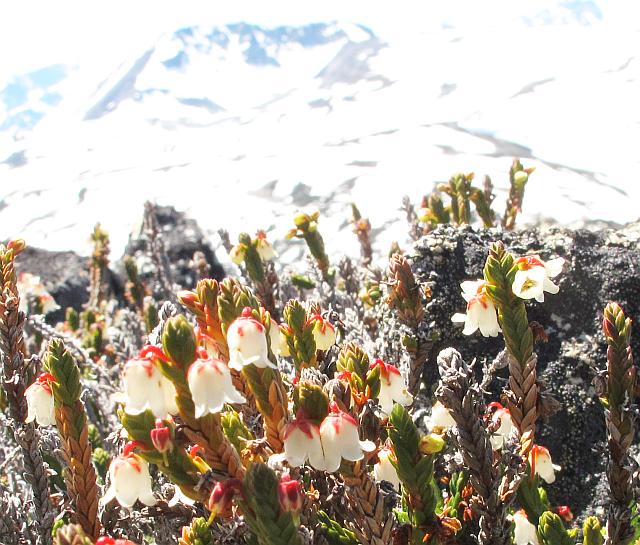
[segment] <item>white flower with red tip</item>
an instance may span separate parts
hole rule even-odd
[[[513,514],[514,530],[514,541],[515,545],[539,545],[536,527],[530,522],[524,510],[519,510]]]
[[[135,441],[127,443],[122,454],[113,460],[109,466],[110,486],[102,500],[105,504],[115,498],[122,507],[131,508],[138,500],[148,506],[153,506],[156,502],[152,490],[152,481],[149,471],[149,464],[132,450],[141,444]]]
[[[395,458],[391,445],[387,442],[378,452],[378,461],[374,466],[374,476],[377,481],[386,481],[391,483],[396,490],[400,487],[400,481],[396,469],[391,460]]]
[[[343,458],[349,461],[357,461],[363,459],[365,452],[372,452],[375,448],[375,444],[370,441],[360,441],[359,436],[359,429],[356,420],[350,415],[340,410],[336,403],[332,402],[330,406],[330,412],[320,425],[320,434],[324,456],[324,467],[313,466],[317,469],[333,472],[337,471]]]
[[[251,309],[247,307],[244,310],[241,317],[237,318],[229,327],[227,334],[227,341],[229,349],[229,367],[234,369],[241,370],[244,366],[252,364],[260,368],[271,367],[276,369],[276,365],[271,362],[268,358],[268,349],[266,335],[266,330],[263,324],[251,316]]]
[[[175,399],[176,393],[173,383],[164,376],[153,359],[155,357],[166,358],[157,347],[144,347],[139,356],[128,361],[125,365],[123,374],[125,413],[133,415],[137,415],[149,409],[157,419],[166,419],[172,414],[177,414],[178,410]]]
[[[565,260],[562,258],[553,259],[546,262],[540,259],[539,255],[532,255],[519,258],[514,261],[518,268],[513,281],[512,288],[514,294],[522,299],[535,299],[539,302],[544,302],[544,292],[555,294],[559,292],[559,287],[550,280],[560,274]]]
[[[18,276],[17,283],[18,290],[21,295],[19,309],[27,314],[28,310],[28,298],[32,297],[40,303],[42,314],[46,314],[61,308],[47,290],[39,277],[30,273],[23,272]]]
[[[467,314],[457,313],[452,316],[452,322],[460,322],[464,323],[463,335],[471,335],[479,328],[482,335],[486,337],[496,337],[501,330],[499,326],[495,307],[488,295],[486,289],[487,283],[483,280],[476,281],[466,281],[461,283],[461,287],[463,291],[462,296],[467,302]]]
[[[55,382],[55,378],[49,373],[42,373],[37,377],[36,381],[27,388],[24,394],[27,400],[28,412],[25,422],[29,423],[35,420],[39,426],[56,425],[54,409],[54,400],[52,392],[51,383]]]
[[[320,315],[316,314],[309,319],[309,323],[313,323],[313,335],[316,345],[316,349],[324,351],[328,350],[335,344],[336,338],[335,328],[331,323]]]
[[[324,457],[320,434],[319,426],[299,414],[294,421],[290,422],[287,426],[284,437],[284,456],[290,466],[295,467],[301,466],[308,460],[313,467],[324,466]]]
[[[502,449],[504,443],[510,436],[514,428],[509,410],[497,402],[494,402],[489,404],[488,408],[494,411],[491,416],[491,420],[494,426],[495,430],[490,439],[493,449],[498,450]]]
[[[278,255],[277,254],[274,249],[272,245],[268,242],[266,236],[266,232],[262,231],[258,231],[256,235],[255,243],[257,252],[262,260],[267,261],[271,260]]]
[[[357,423],[353,417],[339,409],[336,403],[332,402],[330,412],[319,426],[303,418],[298,418],[288,426],[285,435],[285,458],[292,467],[302,465],[306,459],[315,469],[333,472],[338,470],[343,458],[349,461],[356,461],[364,458],[364,452],[369,452],[375,449],[375,445],[370,441],[360,441]]]
[[[549,484],[553,483],[555,480],[555,471],[561,470],[560,466],[553,464],[548,449],[540,445],[534,445],[529,454],[529,462],[532,475],[539,475],[543,480]]]
[[[195,407],[195,417],[199,418],[208,414],[215,414],[221,411],[225,403],[245,403],[246,399],[234,387],[229,369],[223,361],[213,358],[200,358],[190,366],[187,375],[187,381]]]
[[[456,425],[456,423],[449,411],[439,400],[432,407],[432,412],[429,421],[429,425],[430,429],[434,429],[445,430]]]
[[[407,390],[406,386],[399,369],[395,366],[391,364],[387,364],[378,358],[374,363],[370,365],[370,369],[375,369],[376,367],[380,369],[380,391],[378,397],[381,408],[386,414],[390,413],[395,402],[405,406],[410,405],[413,401],[413,397]]]

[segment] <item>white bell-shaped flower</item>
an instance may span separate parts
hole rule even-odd
[[[123,372],[123,381],[125,392],[124,400],[126,413],[133,415],[139,414],[150,409],[156,418],[165,419],[172,414],[177,414],[178,410],[175,399],[176,393],[173,383],[164,377],[153,360],[148,357],[138,357],[128,361],[125,365]]]
[[[436,429],[445,430],[456,425],[455,420],[441,402],[437,401],[432,407],[432,411],[429,420],[429,429]]]
[[[559,287],[550,280],[560,274],[565,261],[563,258],[558,258],[545,262],[537,255],[523,257],[516,259],[515,263],[518,267],[512,286],[512,290],[514,294],[522,299],[535,299],[539,302],[544,302],[544,292],[555,294],[559,292]]]
[[[233,384],[231,375],[227,366],[223,361],[212,358],[196,360],[190,367],[187,375],[187,379],[195,407],[195,417],[199,418],[208,414],[215,414],[221,411],[225,403],[245,403],[246,399],[237,391]]]
[[[377,481],[386,481],[391,483],[396,490],[399,489],[400,481],[395,467],[391,461],[394,455],[391,447],[387,442],[378,452],[378,461],[374,466],[374,476]]]
[[[277,254],[272,246],[267,240],[265,231],[258,231],[256,237],[255,243],[257,252],[260,257],[263,261],[267,261],[271,260],[277,256]]]
[[[46,314],[60,308],[52,296],[41,281],[40,277],[23,271],[18,277],[17,282],[17,287],[19,292],[22,296],[20,297],[19,310],[28,313],[28,298],[32,297],[38,301],[42,308],[42,314]]]
[[[244,260],[246,252],[246,246],[239,244],[232,247],[229,253],[229,256],[232,262],[238,265],[242,264]]]
[[[476,281],[466,281],[461,283],[461,287],[463,291],[462,296],[467,302],[467,310],[466,314],[459,313],[453,314],[452,321],[464,323],[463,335],[471,335],[479,328],[482,335],[486,337],[492,336],[496,337],[501,330],[499,326],[495,306],[487,294],[486,289],[487,283],[483,280]]]
[[[496,402],[489,404],[489,408],[495,409],[490,419],[496,427],[494,432],[490,438],[490,441],[494,450],[499,450],[503,448],[504,443],[510,436],[514,428],[512,421],[511,415],[508,409],[503,407],[500,403]]]
[[[364,458],[364,452],[372,452],[375,448],[375,444],[370,441],[360,441],[359,436],[359,431],[357,422],[352,416],[340,410],[335,402],[331,402],[330,412],[320,425],[320,434],[324,457],[324,464],[312,465],[317,469],[333,472],[337,471],[343,458],[349,461],[357,461]]]
[[[380,391],[378,397],[381,408],[385,413],[389,414],[393,407],[394,403],[398,403],[404,406],[410,405],[413,401],[413,397],[408,391],[405,383],[399,369],[395,366],[391,364],[387,364],[380,359],[378,359],[369,367],[373,370],[376,366],[380,368]]]
[[[149,464],[132,450],[139,445],[135,442],[130,442],[125,447],[123,453],[112,461],[109,467],[110,485],[102,501],[105,504],[115,498],[121,506],[131,509],[138,499],[147,506],[153,506],[156,502],[152,490],[152,481],[149,471]]]
[[[555,471],[559,471],[561,467],[552,463],[551,456],[547,448],[539,445],[534,445],[529,454],[529,461],[532,474],[537,474],[546,482],[551,485],[555,480]]]
[[[321,315],[317,314],[310,318],[308,322],[313,323],[313,335],[316,345],[316,349],[324,351],[328,350],[335,344],[336,338],[335,328],[328,320],[324,319]]]
[[[246,365],[252,364],[260,368],[271,367],[276,369],[276,365],[269,361],[268,356],[268,350],[265,327],[258,321],[251,317],[251,309],[246,308],[243,312],[241,317],[237,318],[229,327],[227,334],[227,341],[229,349],[229,367],[240,370]]]
[[[284,442],[284,456],[288,463],[293,467],[297,467],[302,465],[308,460],[311,465],[317,468],[324,465],[324,456],[320,436],[320,432],[319,427],[310,421],[300,416],[298,416],[293,422],[289,423],[285,431]]]
[[[514,530],[514,545],[539,545],[536,527],[530,522],[524,510],[519,510],[513,514]]]
[[[280,325],[276,321],[272,319],[269,331],[270,343],[271,349],[275,355],[286,357],[290,355],[290,353],[285,334],[283,333]]]
[[[27,388],[24,394],[27,400],[28,412],[25,422],[28,423],[35,420],[39,426],[47,426],[56,424],[54,409],[54,400],[51,386],[51,382],[55,382],[55,378],[50,373],[42,373],[37,377],[36,381]]]

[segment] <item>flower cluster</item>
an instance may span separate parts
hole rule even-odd
[[[355,419],[350,415],[339,409],[336,403],[332,402],[330,406],[330,412],[319,425],[299,414],[295,420],[288,425],[285,434],[284,453],[286,461],[293,467],[301,466],[308,460],[313,468],[330,472],[338,471],[343,458],[349,461],[357,461],[363,459],[365,452],[372,452],[375,448],[375,444],[370,441],[360,441],[359,436],[359,428]]]

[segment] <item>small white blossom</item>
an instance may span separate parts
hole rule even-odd
[[[400,482],[396,469],[390,459],[394,456],[391,446],[386,444],[378,451],[378,461],[374,466],[374,476],[377,481],[386,481],[391,483],[397,491],[401,483]]]
[[[187,374],[187,379],[195,407],[195,417],[199,418],[208,414],[215,414],[221,411],[225,403],[245,403],[246,399],[237,391],[233,384],[231,375],[227,366],[222,360],[211,358],[197,360],[191,365]]]
[[[52,392],[51,383],[55,381],[54,377],[48,373],[43,373],[37,377],[36,381],[27,388],[24,394],[27,400],[28,412],[25,422],[28,423],[35,420],[39,426],[47,426],[56,424],[54,409],[54,400]]]
[[[565,260],[562,258],[557,258],[546,262],[542,261],[538,255],[533,255],[516,259],[515,263],[518,267],[512,286],[512,290],[514,294],[522,299],[531,299],[535,298],[538,302],[544,302],[544,292],[555,294],[559,292],[559,287],[550,280],[560,274]]]
[[[267,261],[271,260],[277,256],[277,254],[274,249],[272,245],[267,241],[266,237],[266,233],[263,231],[258,231],[256,239],[256,250],[260,257],[263,261]]]
[[[46,314],[60,308],[41,281],[40,277],[29,273],[23,272],[18,276],[17,283],[18,290],[21,295],[19,309],[27,314],[28,310],[28,302],[30,296],[39,301],[42,307],[42,314]]]
[[[549,484],[553,483],[555,480],[555,471],[561,470],[560,466],[553,464],[549,451],[545,447],[538,445],[534,445],[529,454],[529,462],[532,474],[539,475],[543,480]]]
[[[429,421],[429,425],[430,429],[441,429],[445,430],[456,425],[455,421],[448,410],[444,406],[441,402],[437,401],[432,407],[432,412]]]
[[[147,506],[153,506],[156,502],[152,490],[152,481],[149,471],[149,464],[139,456],[132,452],[137,443],[131,442],[125,446],[123,454],[114,459],[109,466],[110,486],[102,500],[104,505],[115,498],[121,506],[131,509],[138,499]]]
[[[461,287],[463,291],[462,296],[467,302],[467,310],[466,314],[458,313],[454,314],[451,319],[454,322],[459,322],[464,323],[463,334],[470,335],[479,329],[482,335],[486,337],[496,337],[501,330],[499,326],[495,307],[488,295],[486,291],[487,282],[480,280],[477,281],[466,281],[461,283]]]
[[[172,414],[177,414],[178,410],[175,399],[176,393],[174,385],[162,374],[153,360],[147,357],[139,357],[129,360],[125,365],[123,374],[125,413],[133,415],[139,414],[150,409],[156,418],[165,419]]]
[[[310,320],[313,324],[313,335],[316,345],[316,349],[324,351],[328,350],[336,343],[336,335],[334,326],[327,320],[318,314],[313,316]]]
[[[529,521],[524,510],[520,510],[513,514],[514,530],[514,541],[515,545],[539,545],[536,527]]]
[[[279,355],[285,357],[289,356],[290,353],[285,334],[282,332],[281,327],[276,321],[272,319],[269,331],[270,343],[271,349],[275,355]]]
[[[376,367],[380,367],[380,391],[378,397],[381,408],[385,413],[389,414],[393,407],[394,403],[398,403],[404,406],[410,405],[413,401],[413,396],[408,392],[404,381],[398,368],[391,364],[387,364],[380,359],[378,359],[370,366],[372,370]]]
[[[301,466],[308,460],[311,465],[317,468],[324,465],[324,458],[319,427],[310,421],[304,418],[299,416],[286,427],[284,441],[284,456],[290,466],[295,467]]]
[[[232,247],[229,253],[229,257],[234,264],[239,265],[243,263],[245,257],[246,249],[243,245],[239,244]]]
[[[504,443],[510,436],[514,428],[509,410],[503,407],[500,403],[494,402],[488,406],[497,408],[493,413],[491,418],[494,425],[497,426],[494,432],[490,438],[491,443],[494,450],[499,450],[503,448]]]
[[[317,469],[333,472],[337,471],[343,458],[349,461],[357,461],[364,458],[364,452],[370,452],[375,449],[375,444],[370,441],[360,441],[358,425],[352,416],[340,410],[335,402],[332,402],[330,412],[320,425],[320,433],[324,456],[324,462],[323,467],[313,466]]]
[[[271,362],[268,358],[268,350],[265,327],[258,321],[251,317],[251,309],[245,309],[242,316],[236,319],[229,327],[227,334],[227,341],[229,349],[229,367],[234,369],[241,370],[244,366],[252,364],[260,368],[271,367],[276,369],[276,365]]]

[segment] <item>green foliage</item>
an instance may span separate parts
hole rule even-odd
[[[193,520],[189,526],[183,528],[181,537],[178,540],[178,545],[217,545],[207,520],[202,517],[200,517]]]
[[[541,539],[542,545],[576,545],[570,534],[567,532],[561,519],[558,515],[549,511],[545,511],[540,517],[538,525],[538,533]]]
[[[242,507],[246,522],[260,545],[302,545],[302,540],[298,532],[299,522],[291,511],[282,512],[278,498],[278,479],[273,471],[263,463],[254,463],[249,467],[244,480],[244,492],[242,500],[238,500]]]
[[[283,313],[283,318],[288,327],[285,333],[286,339],[290,354],[295,366],[298,371],[304,367],[315,367],[317,362],[316,353],[316,345],[313,333],[313,324],[309,322],[309,316],[305,307],[297,300],[289,300],[285,306]]]
[[[240,454],[244,448],[247,442],[255,439],[255,436],[251,430],[245,425],[238,412],[229,407],[225,412],[221,413],[221,423],[225,435]]]
[[[193,327],[188,321],[184,315],[178,315],[167,320],[163,329],[162,342],[163,349],[170,359],[183,369],[184,373],[195,360],[197,344]]]
[[[603,545],[604,540],[603,529],[598,517],[592,516],[586,518],[583,525],[583,545]]]
[[[57,338],[53,338],[49,343],[44,358],[43,364],[45,371],[52,374],[56,381],[52,385],[52,389],[56,406],[65,405],[74,405],[80,398],[81,391],[80,376],[80,372],[71,355],[66,349],[62,341]]]
[[[324,511],[318,511],[318,519],[319,525],[329,545],[359,545],[359,544],[354,533],[343,527],[335,521],[330,518]]]
[[[551,506],[547,498],[546,490],[539,486],[539,478],[536,474],[532,479],[530,473],[530,466],[527,471],[518,488],[517,495],[518,501],[527,514],[527,518],[534,526],[538,526],[538,520],[544,512],[550,510]]]
[[[419,451],[420,435],[409,413],[401,405],[395,404],[389,416],[389,434],[396,460],[392,460],[403,488],[403,498],[405,502],[409,519],[413,527],[413,535],[412,540],[419,543],[424,535],[422,528],[433,522],[435,518],[435,511],[438,505],[438,499],[436,495],[437,488],[434,478],[434,467],[435,454],[424,455]]]
[[[299,385],[294,389],[292,394],[294,407],[294,414],[303,409],[305,417],[319,425],[329,412],[329,398],[321,386],[305,381],[301,381]]]
[[[65,313],[65,320],[69,329],[73,331],[77,331],[80,327],[80,317],[78,313],[75,309],[71,307],[67,307]]]

